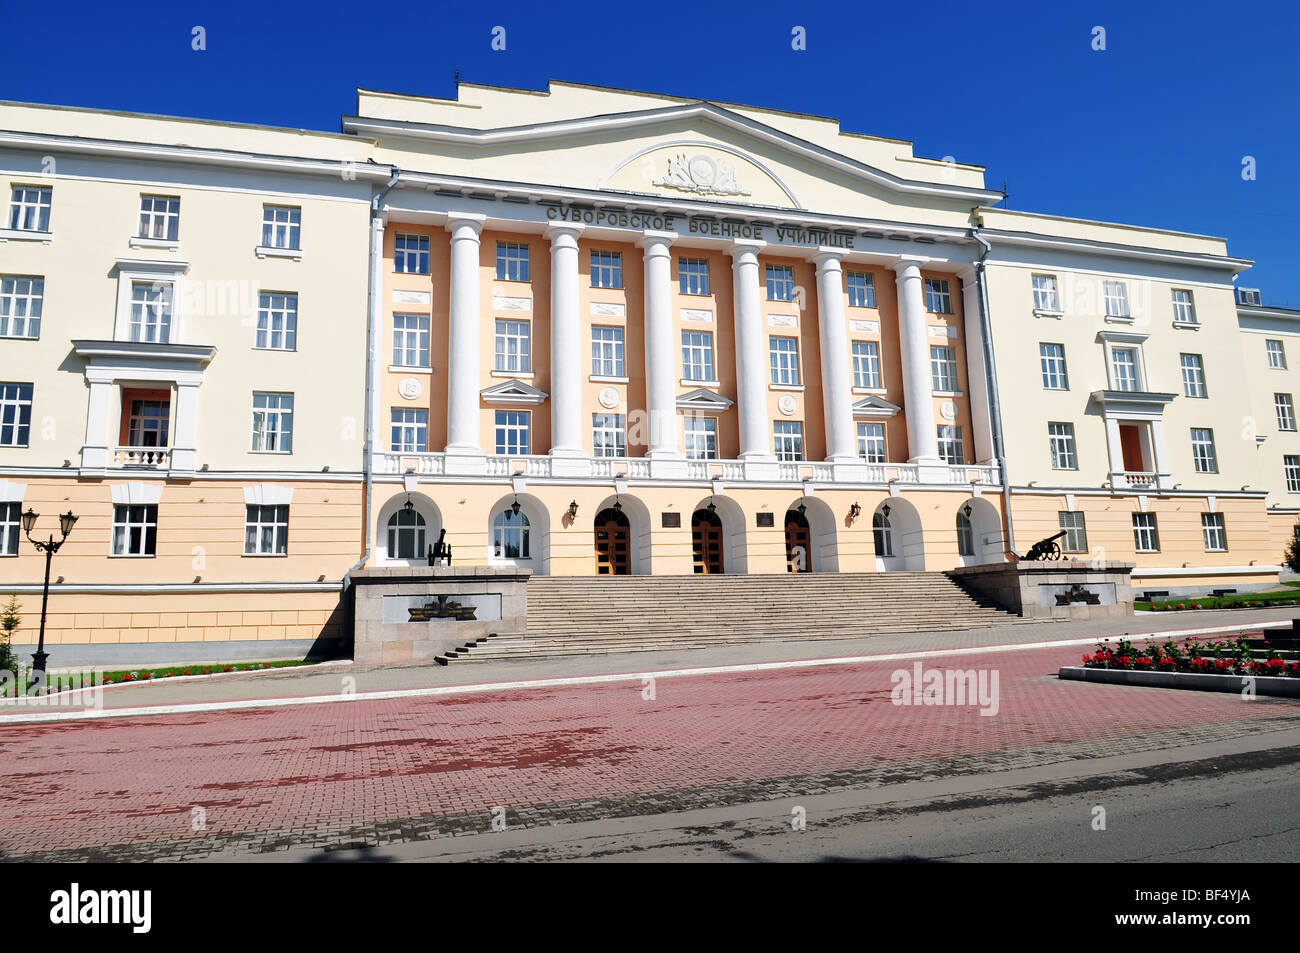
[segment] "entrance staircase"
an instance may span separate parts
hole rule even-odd
[[[729,644],[858,638],[897,633],[942,631],[1045,621],[1023,619],[972,596],[941,572],[891,572],[849,574],[552,577],[534,576],[528,583],[528,631],[503,633],[468,644],[437,659],[441,663],[699,648]]]

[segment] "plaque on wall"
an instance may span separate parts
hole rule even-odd
[[[879,333],[880,329],[880,325],[879,321],[865,320],[850,320],[850,330],[855,332],[866,333]]]
[[[713,311],[706,309],[681,308],[680,312],[681,320],[685,322],[712,323],[713,319]]]
[[[680,528],[681,524],[681,514],[678,512],[661,512],[661,526],[664,528]]]
[[[394,290],[392,293],[392,299],[394,304],[420,304],[429,305],[431,302],[431,293],[426,291],[406,290]]]
[[[507,310],[530,311],[532,307],[532,302],[530,298],[523,297],[503,296],[498,295],[493,297],[493,306],[498,310]]]
[[[756,526],[760,528],[769,528],[774,527],[774,514],[770,512],[760,512],[756,514]]]
[[[794,328],[798,327],[798,318],[796,315],[776,314],[770,314],[768,317],[768,325],[771,327]]]
[[[592,302],[590,305],[590,311],[592,315],[612,317],[626,317],[626,306],[620,303],[600,302]]]

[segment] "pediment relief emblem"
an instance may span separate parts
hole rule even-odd
[[[737,183],[735,167],[725,161],[699,153],[689,156],[684,152],[667,158],[667,174],[653,180],[652,185],[671,188],[696,194],[729,196],[734,195],[748,196],[752,194]]]

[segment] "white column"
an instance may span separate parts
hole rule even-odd
[[[171,470],[188,471],[196,471],[196,452],[198,400],[199,385],[197,381],[178,381],[176,387],[176,403],[175,426],[170,466]]]
[[[1107,417],[1105,421],[1108,455],[1112,484],[1112,488],[1116,490],[1122,489],[1126,485],[1123,480],[1122,475],[1125,469],[1119,420],[1113,417]]]
[[[639,243],[644,250],[645,287],[644,292],[644,314],[647,406],[650,420],[650,438],[648,457],[655,458],[681,459],[684,455],[678,445],[676,411],[676,346],[672,304],[670,244],[678,237],[676,233],[647,231]]]
[[[926,315],[920,267],[919,262],[903,260],[894,265],[898,295],[899,324],[906,417],[910,451],[909,462],[928,464],[940,463],[933,406],[933,394]]]
[[[728,250],[733,259],[733,289],[738,383],[737,398],[739,425],[740,455],[742,459],[763,462],[775,462],[768,430],[768,372],[764,322],[760,294],[758,253],[766,243],[754,241],[741,241],[733,244]]]
[[[552,456],[585,456],[582,434],[582,358],[578,239],[582,226],[563,225],[549,227],[545,233],[551,244],[551,381],[550,398],[552,421]]]
[[[842,251],[820,251],[814,259],[817,266],[818,320],[827,459],[839,463],[855,463],[859,461],[852,407],[852,381],[841,263]]]
[[[95,379],[88,371],[87,376],[90,391],[86,423],[85,442],[83,446],[81,466],[87,468],[104,468],[108,466],[109,458],[108,430],[113,388],[112,379]]]
[[[1156,486],[1161,489],[1169,489],[1171,484],[1171,473],[1168,462],[1163,417],[1152,419],[1150,425],[1150,431],[1153,460],[1153,467],[1156,474]]]
[[[485,219],[483,215],[452,213],[445,227],[451,234],[448,385],[448,437],[446,451],[448,455],[472,456],[482,455],[480,417],[480,345],[482,313],[480,295],[480,235]]]
[[[977,463],[990,466],[996,462],[993,448],[991,398],[988,389],[982,330],[979,313],[980,305],[975,268],[971,267],[959,272],[963,294],[963,324],[967,370],[967,389],[973,429],[973,441]]]

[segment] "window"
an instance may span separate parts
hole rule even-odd
[[[700,295],[708,295],[710,292],[708,263],[706,259],[688,258],[680,258],[678,263],[679,277],[679,290],[681,294]]]
[[[928,312],[940,314],[952,314],[952,306],[948,280],[927,278],[924,282],[925,307]]]
[[[592,372],[593,376],[614,377],[625,377],[624,350],[624,328],[616,326],[592,326]]]
[[[393,365],[404,367],[428,368],[430,364],[430,319],[428,315],[405,313],[394,313],[393,318],[394,323],[393,340]]]
[[[1287,488],[1287,491],[1293,493],[1300,493],[1300,455],[1284,455],[1284,470]]]
[[[621,252],[591,250],[590,255],[591,287],[598,288],[622,288],[621,265],[622,265]]]
[[[1034,302],[1034,310],[1039,311],[1060,313],[1057,279],[1054,275],[1033,274],[1032,279]]]
[[[1184,394],[1188,397],[1203,398],[1207,397],[1202,358],[1201,355],[1184,353],[1180,357]]]
[[[292,452],[293,397],[292,393],[254,392],[253,397],[252,452],[267,452],[288,453]]]
[[[803,461],[802,422],[792,421],[774,421],[774,437],[775,453],[778,460],[785,461]]]
[[[391,453],[424,453],[428,451],[428,410],[420,408],[391,408]]]
[[[1205,552],[1222,552],[1227,551],[1226,535],[1224,517],[1222,513],[1202,513],[1201,520]]]
[[[144,195],[141,199],[138,238],[174,241],[178,238],[179,213],[179,199],[175,197]]]
[[[531,413],[526,411],[495,411],[495,453],[506,455],[527,455],[531,453],[530,434]]]
[[[154,556],[156,552],[157,520],[157,504],[123,505],[114,505],[112,545],[112,554],[116,556]]]
[[[493,557],[500,559],[530,559],[530,524],[525,512],[514,513],[512,509],[507,509],[498,514],[494,519],[493,532]]]
[[[1052,469],[1069,470],[1078,469],[1074,429],[1073,424],[1068,422],[1060,423],[1048,423],[1051,463]]]
[[[1261,295],[1259,289],[1251,289],[1240,287],[1236,289],[1239,304],[1257,306],[1261,306]]]
[[[874,281],[874,276],[869,273],[846,271],[845,275],[849,306],[853,307],[876,308]]]
[[[261,245],[265,247],[296,250],[300,248],[300,231],[301,209],[296,207],[264,205],[261,238]]]
[[[169,343],[172,312],[172,284],[164,282],[133,282],[130,324],[130,341],[155,343]]]
[[[20,504],[16,502],[0,503],[0,556],[17,556],[20,530]]]
[[[962,427],[951,425],[938,425],[937,430],[939,456],[946,463],[950,465],[963,465],[965,461]]]
[[[1131,515],[1136,551],[1140,553],[1150,553],[1159,552],[1159,544],[1156,519],[1156,514],[1147,512],[1136,512]]]
[[[717,418],[700,416],[685,416],[684,421],[684,443],[687,459],[695,460],[708,459],[717,459],[718,454],[717,437]]]
[[[1198,323],[1196,318],[1192,294],[1191,290],[1173,289],[1171,293],[1174,318],[1174,324],[1194,325]]]
[[[973,557],[975,553],[973,528],[969,518],[963,509],[959,509],[956,516],[956,531],[959,555],[963,557]]]
[[[408,509],[401,507],[389,518],[387,526],[387,554],[390,559],[412,560],[425,558],[426,553],[426,523],[422,515],[414,508]]]
[[[527,321],[521,321],[498,319],[496,323],[495,344],[495,370],[514,373],[531,373],[531,324]]]
[[[429,237],[424,235],[397,233],[395,237],[394,269],[396,273],[429,274]]]
[[[1059,511],[1058,516],[1058,529],[1067,532],[1063,538],[1061,547],[1064,552],[1071,553],[1088,553],[1085,518],[1083,511]]]
[[[887,516],[883,512],[877,511],[873,516],[872,526],[873,530],[873,537],[875,556],[884,558],[893,556],[892,543],[892,527]]]
[[[1287,364],[1282,340],[1271,340],[1266,340],[1266,350],[1268,358],[1268,366],[1273,369],[1287,369]]]
[[[1137,349],[1128,347],[1116,347],[1111,350],[1112,382],[1113,387],[1116,391],[1129,392],[1135,392],[1139,390],[1137,368]]]
[[[1193,456],[1195,471],[1199,473],[1218,473],[1217,460],[1213,438],[1213,430],[1205,428],[1191,428],[1191,436]]]
[[[131,403],[128,424],[127,445],[131,447],[168,447],[169,433],[170,402],[163,400],[133,399]]]
[[[1068,390],[1068,383],[1067,371],[1063,344],[1054,343],[1040,343],[1040,363],[1044,389],[1053,389]]]
[[[1,276],[0,281],[0,337],[38,338],[43,307],[43,278],[31,276]]]
[[[1275,393],[1275,407],[1278,425],[1278,429],[1284,431],[1296,431],[1296,426],[1292,395],[1283,393]]]
[[[794,286],[793,267],[788,265],[781,265],[767,264],[765,268],[767,299],[773,301],[794,301]]]
[[[593,415],[593,456],[602,457],[626,457],[626,437],[625,416],[620,414],[598,413]]]
[[[28,383],[0,383],[0,446],[24,447],[28,446],[32,403],[33,385]]]
[[[11,191],[11,201],[8,228],[14,230],[49,232],[49,226],[52,191],[49,187],[14,186]]]
[[[529,245],[525,243],[511,242],[497,242],[496,251],[496,280],[504,280],[524,282],[530,281],[529,258]]]
[[[882,389],[881,377],[878,344],[872,341],[853,341],[851,345],[854,380],[854,387],[866,389]]]
[[[1103,288],[1105,311],[1106,317],[1127,319],[1131,317],[1129,307],[1126,282],[1121,281],[1103,281]]]
[[[858,451],[860,456],[868,463],[886,463],[886,450],[884,424],[878,423],[858,422],[857,427]]]
[[[798,343],[796,338],[772,336],[769,339],[769,350],[771,374],[771,383],[782,385],[798,385],[800,381],[798,361]]]
[[[683,378],[692,381],[714,381],[713,336],[712,332],[692,331],[681,331],[682,344]]]
[[[244,555],[286,555],[289,512],[289,505],[246,505],[245,546]]]
[[[933,390],[937,393],[951,393],[958,391],[957,363],[954,348],[945,346],[930,346],[930,353]]]
[[[259,306],[255,344],[257,349],[275,349],[292,351],[296,349],[296,331],[298,304],[298,295],[293,293],[264,293],[259,293]]]

